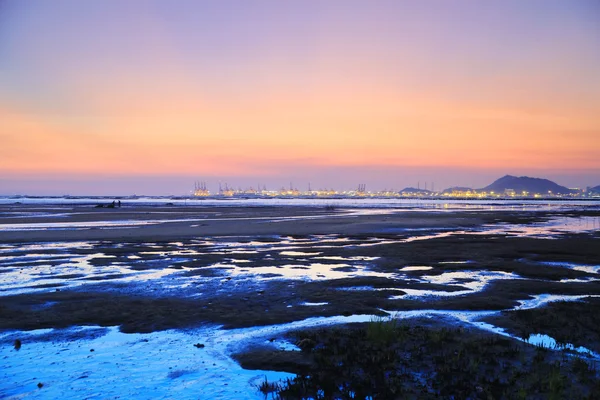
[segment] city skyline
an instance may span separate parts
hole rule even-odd
[[[32,184],[38,185],[36,190],[25,190],[10,192],[0,192],[0,196],[21,196],[25,195],[40,196],[121,196],[142,195],[159,196],[163,195],[172,196],[192,196],[196,189],[203,188],[213,196],[229,190],[236,192],[265,191],[271,193],[292,190],[305,194],[309,192],[330,191],[337,193],[342,193],[364,191],[368,193],[399,192],[405,189],[420,189],[440,193],[448,189],[465,188],[476,190],[480,190],[498,180],[501,176],[496,176],[477,184],[470,184],[462,182],[450,185],[445,185],[433,180],[419,180],[410,182],[405,179],[390,180],[388,185],[373,185],[373,182],[357,180],[340,181],[333,185],[320,184],[318,178],[316,181],[292,180],[285,182],[281,180],[275,181],[266,180],[262,177],[257,177],[253,180],[244,180],[237,178],[213,180],[209,179],[188,177],[142,177],[142,186],[150,187],[154,185],[156,189],[143,192],[132,190],[128,177],[122,178],[106,177],[104,182],[99,185],[97,180],[89,180],[83,177],[76,181],[68,181],[74,186],[74,190],[65,192],[55,188],[53,181],[48,182],[41,180],[25,181],[25,188]],[[599,186],[594,182],[581,185],[571,185],[560,180],[556,181],[550,178],[554,183],[572,189],[584,190]],[[106,187],[110,186],[118,188],[120,184],[126,185],[120,190],[106,191]],[[48,184],[50,189],[45,191],[44,183]],[[175,188],[167,192],[164,187]],[[546,179],[549,177],[535,177],[531,178]]]
[[[544,177],[573,188],[600,185],[600,27],[600,6],[593,0],[467,1],[352,1],[338,2],[296,1],[182,1],[172,4],[156,1],[6,1],[0,5],[0,194],[183,194],[198,180],[235,185],[263,183],[274,188],[291,181],[321,187],[352,188],[363,182],[374,190],[399,189],[427,181],[441,188],[456,186],[481,187],[504,174]]]

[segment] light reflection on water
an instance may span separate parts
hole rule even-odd
[[[238,268],[236,265],[233,270],[227,271],[233,276],[241,277],[248,276],[253,276],[253,279],[267,280],[272,279],[279,279],[283,278],[288,279],[319,280],[329,280],[347,278],[359,276],[362,277],[374,277],[393,278],[395,274],[372,271],[363,266],[352,266],[349,264],[333,264],[311,263],[307,265],[290,264],[275,266],[268,266],[248,268]]]
[[[400,269],[399,271],[417,271],[426,270],[430,270],[434,267],[428,266],[408,266]]]
[[[233,277],[237,279],[270,280],[277,279],[326,280],[359,277],[377,277],[446,285],[459,285],[466,289],[455,291],[406,289],[406,294],[392,298],[426,298],[432,296],[456,296],[481,291],[491,281],[497,279],[520,279],[517,275],[499,271],[451,271],[435,275],[405,276],[403,272],[426,271],[431,266],[405,266],[394,273],[372,271],[370,264],[380,257],[354,255],[350,256],[322,255],[322,251],[313,251],[333,243],[342,247],[349,239],[332,235],[318,235],[304,238],[276,237],[269,241],[214,239],[185,242],[171,242],[165,245],[148,242],[139,245],[139,252],[133,245],[131,252],[112,262],[105,261],[111,254],[74,255],[75,248],[92,249],[98,242],[24,244],[21,249],[35,252],[23,257],[9,255],[20,248],[13,246],[5,248],[5,252],[0,254],[0,267],[18,267],[3,273],[3,279],[0,283],[0,292],[13,294],[49,290],[54,288],[39,285],[55,284],[65,288],[96,283],[108,275],[113,282],[150,282],[159,288],[167,283],[159,281],[169,275],[169,289],[189,287],[189,280],[200,280],[209,281],[212,277],[185,275],[181,265],[188,261],[201,260],[203,256],[222,256],[227,265],[221,262],[211,265],[212,269],[223,269],[216,275]],[[350,246],[379,245],[414,240],[425,240],[429,238],[450,235],[454,232],[443,232],[438,234],[412,237],[398,240],[369,238],[363,243],[352,242]],[[244,258],[243,254],[252,255],[264,254],[261,263],[266,265],[252,266],[253,260]],[[298,260],[280,265],[280,260],[271,256],[272,252]],[[573,268],[589,272],[597,272],[600,266],[573,266]],[[441,263],[461,265],[469,263],[469,260],[449,260]],[[75,278],[61,279],[60,275],[83,275]],[[175,263],[181,264],[179,269],[167,268]],[[138,264],[149,268],[137,268]]]
[[[599,273],[600,269],[600,265],[584,265],[572,263],[564,262],[540,262],[540,264],[554,266],[564,267],[569,268],[575,270],[591,273]]]
[[[555,238],[560,234],[573,233],[581,233],[592,232],[600,230],[600,217],[595,217],[581,216],[579,217],[564,217],[552,218],[545,222],[533,223],[528,225],[518,224],[487,225],[480,233],[496,235],[503,235],[525,237],[532,237]]]
[[[519,301],[519,305],[514,308],[516,310],[524,310],[529,309],[538,308],[551,302],[562,301],[578,301],[585,298],[590,297],[600,297],[596,295],[561,295],[541,294],[539,295],[531,295],[532,299],[523,300]]]
[[[34,286],[49,284],[58,284],[69,287],[95,283],[109,275],[113,282],[150,282],[160,289],[164,277],[169,276],[169,288],[188,287],[190,280],[210,281],[213,277],[197,275],[192,278],[181,269],[187,261],[195,262],[206,257],[217,258],[217,262],[211,262],[210,269],[222,269],[218,275],[241,279],[266,280],[281,279],[326,280],[359,277],[374,277],[446,285],[461,285],[465,290],[450,292],[446,291],[407,289],[405,294],[393,298],[426,298],[432,296],[454,296],[481,291],[490,281],[500,279],[519,279],[519,275],[498,271],[481,271],[471,270],[444,272],[440,274],[411,276],[405,273],[430,270],[432,266],[402,266],[394,273],[373,271],[371,264],[380,257],[354,254],[350,256],[336,255],[335,249],[358,248],[370,246],[385,246],[391,244],[433,239],[456,235],[491,235],[496,234],[538,237],[553,237],[561,233],[586,232],[596,227],[596,217],[573,217],[567,216],[529,225],[517,224],[495,224],[471,230],[458,229],[454,230],[444,229],[430,233],[419,228],[413,231],[405,230],[397,239],[372,237],[356,239],[330,234],[304,237],[274,236],[258,240],[252,237],[211,237],[169,242],[165,244],[148,242],[130,246],[131,251],[113,262],[104,261],[111,252],[102,248],[107,244],[96,242],[68,242],[0,245],[0,268],[13,268],[3,273],[0,289],[3,293],[21,293],[54,289]],[[577,265],[566,263],[547,263],[592,273],[599,273],[600,265]],[[469,264],[470,260],[446,260],[439,264]],[[77,253],[79,249],[89,250],[96,248],[100,251],[96,254],[82,255]],[[82,278],[61,279],[54,276],[82,274]],[[382,210],[358,210],[362,212],[382,212]],[[112,248],[123,248],[124,244],[115,244]],[[17,252],[29,252],[23,256],[12,254]],[[179,269],[168,268],[176,263]],[[258,260],[261,265],[252,265]],[[279,256],[286,257],[284,263]]]

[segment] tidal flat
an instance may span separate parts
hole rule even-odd
[[[502,203],[484,207],[430,208],[348,208],[314,206],[242,206],[126,205],[119,209],[99,209],[89,205],[0,205],[0,397],[13,398],[168,398],[220,398],[224,399],[295,398],[458,398],[547,398],[571,392],[584,399],[600,391],[597,363],[600,359],[600,205],[596,202],[574,206],[567,203],[536,207]],[[368,374],[367,359],[383,367]]]

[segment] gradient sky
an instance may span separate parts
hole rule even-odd
[[[265,184],[271,188],[293,185],[347,189],[367,182],[367,189],[400,188],[434,181],[437,189],[455,185],[480,187],[505,174],[545,177],[571,187],[600,184],[600,3],[596,0],[329,0],[188,0],[171,1],[97,0],[0,0],[0,194],[186,194],[197,180],[206,181],[214,191],[219,181],[243,187]]]

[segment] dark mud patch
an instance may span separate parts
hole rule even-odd
[[[225,276],[227,270],[232,268],[231,267],[221,266],[222,267],[204,268],[199,268],[191,270],[187,270],[180,275],[186,277],[205,277],[209,278],[214,277],[221,277]]]
[[[116,262],[122,262],[128,260],[126,259],[120,259],[115,257],[105,256],[97,256],[92,258],[88,261],[90,265],[98,267],[103,267],[108,266]]]
[[[313,362],[312,358],[306,353],[298,351],[288,351],[265,348],[258,348],[254,347],[244,352],[233,354],[232,356],[244,369],[255,370],[261,370],[266,367],[273,371],[279,371],[295,373],[304,375],[309,373]]]
[[[324,316],[362,314],[383,314],[378,308],[391,305],[387,299],[393,292],[379,291],[350,292],[323,289],[320,293],[312,286],[302,282],[275,281],[265,284],[257,285],[250,282],[243,286],[243,292],[233,292],[223,284],[222,288],[209,288],[201,299],[174,297],[154,297],[130,296],[119,293],[66,291],[10,296],[5,296],[0,307],[0,329],[18,329],[27,330],[43,328],[61,328],[78,325],[120,326],[123,332],[149,332],[159,330],[197,326],[207,322],[221,324],[227,327],[244,327],[276,324],[295,321],[315,316]],[[303,301],[317,301],[322,297],[331,301],[331,306],[326,308],[306,307],[287,307]],[[51,307],[39,311],[37,305],[51,303]]]
[[[343,272],[349,272],[347,273],[357,272],[358,270],[358,268],[351,266],[342,266],[340,267],[336,267],[332,268],[332,271]]]
[[[4,296],[0,305],[0,329],[15,329],[60,328],[78,325],[120,326],[124,332],[140,332],[196,326],[206,322],[222,324],[228,327],[244,327],[285,323],[316,316],[355,315],[385,315],[381,310],[393,311],[434,309],[443,310],[505,310],[515,307],[521,300],[530,299],[533,294],[560,294],[579,295],[600,294],[600,282],[580,283],[564,283],[529,280],[500,280],[489,283],[485,291],[464,295],[411,299],[391,299],[404,293],[403,288],[427,290],[459,291],[466,289],[459,285],[441,285],[371,277],[358,277],[328,281],[291,281],[280,279],[265,281],[227,279],[210,284],[200,281],[186,290],[186,297],[181,295],[181,291],[153,291],[153,285],[143,290],[147,293],[157,293],[156,297],[146,295],[127,295],[131,284],[109,283],[105,281],[97,285],[98,292],[75,290]],[[302,302],[328,303],[327,307],[292,307]],[[35,305],[54,303],[51,307],[39,311]],[[45,285],[38,288],[59,287],[61,285]]]
[[[13,342],[17,339],[21,340],[22,346],[26,346],[28,341],[37,342],[60,342],[69,343],[81,340],[89,340],[101,337],[108,333],[108,329],[99,327],[76,327],[78,328],[58,329],[54,329],[52,332],[40,334],[35,334],[33,337],[26,333],[16,333],[3,336],[0,340],[0,345],[5,345]]]
[[[88,275],[75,273],[73,274],[64,274],[50,275],[46,275],[34,278],[37,280],[45,280],[49,279],[66,280],[82,278],[84,278]]]

